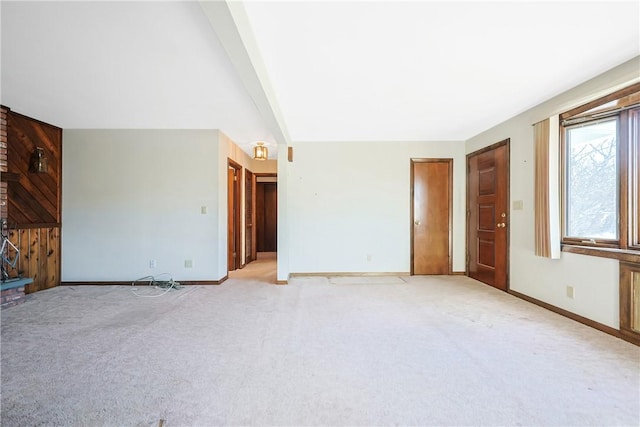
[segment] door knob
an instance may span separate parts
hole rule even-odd
[[[506,227],[506,223],[502,222],[504,223],[498,223],[497,226],[499,228],[504,228]]]
[[[414,224],[417,226],[421,225],[421,221],[420,220],[416,220],[415,219]]]

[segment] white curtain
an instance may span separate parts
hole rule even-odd
[[[559,260],[561,251],[560,242],[560,187],[559,160],[560,156],[559,135],[559,120],[558,115],[534,124],[535,160],[535,255]]]

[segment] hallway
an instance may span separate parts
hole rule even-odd
[[[243,268],[229,272],[229,280],[226,282],[232,282],[236,280],[251,281],[256,281],[269,284],[275,284],[277,275],[277,252],[257,252],[257,260],[256,260],[248,264]]]

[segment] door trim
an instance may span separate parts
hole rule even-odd
[[[227,270],[231,271],[239,269],[243,266],[242,262],[241,239],[241,222],[242,176],[243,167],[241,165],[228,157],[228,168],[234,168],[237,178],[234,182],[233,187],[234,196],[232,202],[234,206],[227,206],[228,212],[233,208],[233,218],[228,217],[228,240],[227,244],[228,256]],[[232,238],[235,249],[235,256],[230,252],[231,246],[231,240]],[[234,269],[230,269],[232,261],[235,267]],[[229,193],[227,199],[229,204]],[[229,187],[227,182],[228,189]]]
[[[466,224],[465,241],[465,275],[469,278],[469,260],[470,262],[469,247],[470,234],[469,225],[470,210],[469,201],[469,159],[474,156],[493,150],[502,146],[506,146],[506,160],[505,164],[506,172],[506,209],[510,212],[510,208],[511,204],[510,199],[510,137],[498,142],[482,148],[466,155],[466,193],[465,220]],[[506,287],[505,292],[510,292],[510,235],[511,215],[509,214],[509,226],[506,231],[506,244],[505,275]]]
[[[452,275],[453,243],[453,158],[410,158],[410,219],[409,223],[410,229],[410,275],[414,275],[414,200],[414,168],[416,163],[448,163],[449,180],[448,221],[448,250],[449,254],[448,267],[448,274]]]
[[[258,190],[257,188],[260,183],[270,182],[274,182],[278,185],[278,179],[277,181],[278,174],[274,172],[254,172],[254,180],[256,184],[254,194],[254,201],[257,196]],[[255,219],[254,222],[254,259],[257,259],[258,237],[258,232],[257,209],[257,201],[254,208]],[[275,181],[260,181],[260,178],[276,178]],[[276,237],[276,242],[280,232],[277,226]]]
[[[244,241],[245,242],[244,259],[245,265],[256,260],[256,249],[255,251],[256,235],[255,231],[256,215],[255,209],[256,203],[256,184],[255,175],[250,170],[245,168],[244,191],[245,208],[244,211],[245,222]],[[251,242],[249,250],[247,252],[247,241]],[[248,219],[247,211],[251,212]],[[250,192],[246,191],[249,186]]]

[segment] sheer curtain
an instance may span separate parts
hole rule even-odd
[[[533,125],[534,129],[535,155],[535,255],[555,259],[560,258],[560,208],[559,143],[559,116],[554,116]]]

